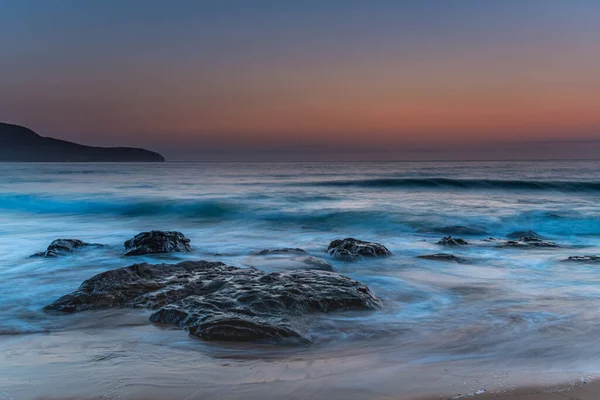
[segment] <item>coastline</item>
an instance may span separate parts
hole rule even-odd
[[[560,388],[549,388],[539,387],[521,388],[499,393],[488,393],[467,395],[447,396],[442,395],[440,396],[423,398],[407,397],[391,397],[379,398],[379,400],[455,400],[462,399],[485,400],[566,400],[597,400],[600,396],[600,382],[596,381],[591,383],[568,386]],[[85,397],[89,400],[165,400],[170,398],[158,397],[154,397],[146,395],[129,397],[103,395],[99,396]],[[80,399],[80,397],[39,397],[34,400],[73,400]],[[346,398],[347,393],[343,391],[340,396],[328,394],[328,397],[323,397],[323,399],[341,400]],[[207,398],[201,394],[196,396],[186,397],[186,400],[199,400]],[[241,394],[239,398],[249,398]],[[290,399],[301,398],[303,397],[289,397]],[[223,397],[223,399],[232,399],[229,397]],[[364,400],[371,400],[365,396]],[[280,400],[285,400],[285,397],[281,397]],[[321,398],[313,398],[318,400]]]
[[[600,398],[600,382],[597,375],[565,370],[549,372],[523,367],[492,366],[487,363],[474,364],[472,360],[465,360],[425,363],[410,362],[378,353],[370,346],[342,347],[331,352],[319,347],[262,347],[204,342],[182,335],[181,330],[147,323],[147,313],[120,310],[94,313],[92,327],[86,323],[76,329],[32,334],[0,336],[0,398],[19,400],[69,400],[73,399],[132,400],[166,400],[170,399],[225,400],[247,399],[254,400],[316,399],[339,400],[435,400],[463,399],[490,400],[594,400]]]

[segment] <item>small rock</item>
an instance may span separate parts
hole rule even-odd
[[[323,259],[309,255],[304,251],[299,252],[295,251],[270,251],[260,252],[253,256],[248,257],[244,262],[244,264],[252,266],[262,270],[273,271],[301,269],[308,270],[313,270],[334,271],[333,266]]]
[[[567,259],[562,261],[567,262],[590,263],[600,263],[600,256],[594,255],[585,255],[583,256],[571,256]]]
[[[417,256],[417,258],[429,260],[436,261],[455,262],[460,263],[464,262],[464,259],[461,258],[451,254],[443,253],[436,253],[438,254],[423,255]]]
[[[261,251],[256,254],[258,255],[265,255],[286,254],[306,254],[308,253],[304,250],[299,248],[284,248],[280,249],[266,249]]]
[[[366,257],[389,256],[392,254],[384,245],[378,243],[362,241],[352,238],[347,238],[340,240],[335,240],[331,242],[327,250],[330,255],[340,260],[347,261],[351,261]]]
[[[183,252],[191,252],[190,240],[183,235],[182,233],[173,231],[157,231],[155,230],[150,232],[144,232],[137,235],[132,239],[128,240],[124,244],[126,251],[126,256],[131,256],[160,253]]]
[[[458,238],[453,238],[452,236],[448,236],[441,239],[441,240],[437,242],[438,245],[453,246],[464,245],[468,245],[468,243],[466,240]]]
[[[554,248],[559,247],[555,242],[548,241],[531,236],[529,237],[522,237],[517,240],[512,240],[506,241],[501,244],[501,247],[531,247],[550,248]]]
[[[334,270],[333,266],[324,260],[320,258],[312,256],[305,256],[307,257],[302,257],[298,260],[300,261],[308,267],[305,269],[313,269],[327,271],[332,271]]]
[[[56,239],[49,245],[46,251],[34,254],[32,257],[55,257],[68,254],[69,253],[73,253],[75,249],[80,249],[86,247],[104,247],[101,244],[89,243],[76,239]]]
[[[495,243],[500,247],[532,248],[536,247],[539,248],[555,248],[559,247],[555,242],[549,241],[533,236],[524,236],[526,237],[521,237],[517,240],[506,240],[494,238],[488,238],[483,240],[484,242]]]
[[[519,240],[519,239],[527,237],[539,239],[544,239],[543,237],[536,232],[531,230],[526,230],[528,231],[517,231],[510,233],[506,236],[508,239]]]

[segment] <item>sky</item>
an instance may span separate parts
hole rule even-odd
[[[145,147],[163,153],[169,160],[212,161],[291,161],[597,158],[600,153],[600,0],[361,0],[196,0],[0,0],[0,121],[22,124],[41,134],[92,145]]]

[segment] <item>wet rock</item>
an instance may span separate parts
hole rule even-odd
[[[299,261],[308,267],[305,269],[314,269],[328,271],[332,271],[334,270],[333,266],[326,261],[320,258],[312,256],[306,256],[308,257],[299,258]]]
[[[299,248],[284,248],[280,249],[266,249],[261,251],[256,254],[258,255],[266,255],[287,254],[306,254],[308,253],[304,250]]]
[[[458,235],[477,236],[486,235],[489,233],[485,230],[480,228],[474,227],[470,227],[459,225],[452,225],[454,226],[437,227],[426,229],[422,229],[418,231],[421,233],[435,233],[447,235]]]
[[[131,256],[160,253],[183,252],[191,252],[190,240],[183,235],[182,233],[173,231],[155,231],[145,232],[139,234],[124,243],[126,251],[126,256]]]
[[[378,243],[362,241],[352,238],[347,238],[340,240],[335,240],[331,242],[327,250],[330,255],[340,260],[347,261],[351,261],[366,257],[389,256],[392,254],[384,245]]]
[[[506,241],[501,244],[502,247],[523,247],[528,248],[526,247],[549,248],[555,248],[560,247],[556,243],[549,241],[530,236],[521,237],[521,238],[517,240],[512,240]]]
[[[530,230],[526,231],[517,231],[509,233],[506,237],[509,239],[518,240],[522,238],[527,238],[544,239],[543,237],[534,231]]]
[[[600,256],[596,255],[585,255],[583,256],[572,256],[565,260],[562,261],[566,262],[589,263],[600,263]]]
[[[453,238],[452,236],[448,236],[441,239],[441,240],[437,242],[438,245],[451,246],[468,245],[468,243],[466,240],[458,238]]]
[[[75,291],[62,297],[46,307],[47,311],[75,312],[119,307],[146,308],[157,310],[149,317],[153,322],[171,324],[187,329],[191,335],[210,340],[250,341],[264,339],[296,338],[302,340],[308,340],[303,315],[316,312],[321,313],[350,310],[374,310],[381,307],[381,302],[364,284],[333,272],[299,270],[268,273],[252,268],[238,268],[218,262],[189,261],[176,264],[138,264],[105,272],[88,279]]]
[[[32,257],[55,257],[72,253],[77,249],[81,249],[87,247],[104,247],[101,244],[89,243],[76,239],[57,239],[52,242],[48,247],[46,251],[34,254]]]
[[[525,236],[527,237],[522,237],[517,240],[506,240],[494,238],[488,238],[482,241],[490,243],[495,243],[498,247],[515,248],[555,248],[559,247],[555,242],[549,241],[531,236]]]
[[[288,249],[294,251],[289,251],[284,251],[277,251],[268,250],[262,251],[253,256],[247,258],[244,263],[262,270],[271,271],[301,269],[310,269],[328,271],[334,271],[333,266],[326,261],[320,258],[308,255],[304,250],[298,249]]]
[[[457,256],[451,254],[443,253],[436,253],[438,254],[423,255],[417,256],[417,258],[435,261],[454,262],[461,263],[465,261],[465,260]]]

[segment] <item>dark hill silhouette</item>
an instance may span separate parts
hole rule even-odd
[[[139,148],[116,147],[110,148],[88,146],[62,140],[41,136],[26,127],[4,123],[0,123],[0,161],[7,162],[165,162],[164,157],[157,153]]]

